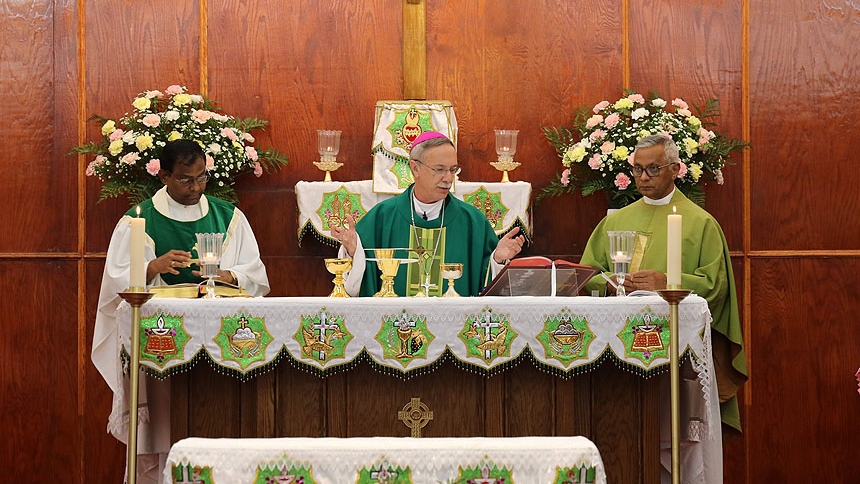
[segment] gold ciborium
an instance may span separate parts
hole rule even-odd
[[[454,281],[462,276],[463,272],[463,263],[444,263],[440,265],[440,276],[448,280],[448,288],[442,297],[461,297],[456,291],[454,287]]]
[[[328,297],[350,297],[344,287],[344,281],[343,274],[351,269],[352,263],[352,258],[326,258],[325,263],[326,269],[336,277],[333,280],[334,288]]]
[[[380,291],[373,295],[375,297],[399,297],[394,290],[394,278],[397,274],[401,260],[394,258],[394,249],[375,249],[374,254],[376,259],[377,265],[381,272],[382,287]]]

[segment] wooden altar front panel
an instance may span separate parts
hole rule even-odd
[[[447,360],[434,371],[407,379],[382,373],[363,362],[351,369],[321,378],[283,362],[271,371],[245,382],[218,373],[206,364],[197,364],[187,372],[171,377],[172,404],[171,439],[175,442],[186,437],[319,437],[410,436],[410,430],[398,417],[398,412],[414,398],[419,398],[433,413],[433,418],[420,432],[425,437],[453,437],[482,436],[493,437],[582,435],[593,441],[601,453],[609,482],[642,483],[659,482],[659,443],[658,386],[664,375],[646,379],[605,362],[593,370],[567,379],[554,376],[525,362],[488,377],[459,368]]]

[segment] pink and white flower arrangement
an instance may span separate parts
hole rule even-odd
[[[687,102],[678,97],[668,102],[654,92],[647,97],[632,91],[626,91],[624,96],[613,103],[603,100],[593,106],[582,106],[573,119],[573,130],[562,127],[543,128],[545,135],[558,152],[562,162],[562,173],[545,188],[539,198],[580,190],[584,196],[603,191],[608,194],[610,207],[617,208],[631,203],[640,197],[630,172],[636,143],[645,136],[658,134],[671,137],[679,147],[682,167],[675,184],[686,194],[700,205],[705,204],[701,185],[709,181],[724,182],[722,169],[727,161],[729,153],[747,147],[747,142],[726,138],[714,132],[712,118],[719,117],[719,102],[709,98],[703,110],[696,107],[697,115],[693,114]]]
[[[249,131],[264,128],[269,122],[255,118],[238,119],[219,112],[214,102],[198,94],[189,94],[184,86],[172,85],[163,92],[156,90],[142,92],[132,102],[133,111],[115,120],[95,115],[90,118],[101,123],[101,139],[97,142],[90,142],[72,149],[71,153],[96,155],[86,168],[86,176],[96,176],[103,182],[100,200],[128,194],[131,204],[136,204],[152,196],[163,185],[157,177],[160,166],[161,151],[167,142],[180,138],[193,140],[199,143],[205,152],[210,180],[207,184],[206,193],[235,203],[237,198],[233,187],[237,176],[248,172],[260,177],[264,170],[279,169],[289,162],[283,154],[273,149],[257,150],[252,144],[256,141]]]

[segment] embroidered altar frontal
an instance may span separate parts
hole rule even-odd
[[[587,370],[604,357],[645,376],[664,369],[668,362],[668,304],[657,296],[621,298],[559,297],[408,298],[223,298],[212,300],[161,298],[151,300],[142,306],[140,336],[141,366],[151,375],[162,378],[204,357],[210,359],[217,369],[246,379],[287,357],[296,364],[320,375],[346,368],[365,357],[380,370],[402,375],[429,370],[448,353],[463,367],[490,374],[523,357],[529,357],[546,370],[562,376]],[[703,338],[709,335],[710,316],[705,300],[693,295],[680,305],[680,353],[691,355],[699,377],[709,382],[711,369],[704,351]],[[130,342],[129,327],[122,324],[120,353],[127,355]],[[117,315],[119,320],[130,320],[130,307],[123,302]]]
[[[450,482],[482,484],[553,484],[586,483],[603,484],[607,481],[598,448],[591,441],[582,437],[454,438],[376,438],[340,438],[214,439],[189,438],[177,442],[169,452],[163,484],[184,483],[215,484],[230,483],[266,484],[270,483],[399,484],[432,484]]]

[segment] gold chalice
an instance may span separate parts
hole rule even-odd
[[[326,269],[336,277],[333,280],[334,288],[328,297],[350,297],[346,291],[344,285],[344,281],[343,274],[351,269],[352,263],[352,258],[326,258],[325,263]]]
[[[454,288],[454,281],[462,276],[463,272],[463,263],[444,263],[440,265],[440,276],[448,280],[448,288],[442,297],[461,297]]]
[[[374,254],[376,259],[377,265],[381,272],[382,287],[380,291],[373,295],[375,297],[399,297],[394,290],[394,278],[397,274],[401,260],[394,258],[394,249],[375,249]]]

